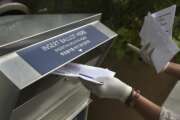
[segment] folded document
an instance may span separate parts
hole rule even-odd
[[[54,72],[53,73],[53,74],[65,76],[74,77],[78,77],[84,79],[82,80],[86,80],[92,82],[96,84],[104,84],[95,80],[99,77],[114,77],[115,73],[116,72],[111,71],[108,69],[106,69],[98,67],[91,66],[79,64],[74,63],[70,63],[62,67]]]
[[[157,73],[159,73],[164,67],[179,51],[179,49],[175,42],[172,39],[172,31],[174,20],[176,6],[174,5],[170,7],[157,12],[152,14],[150,13],[148,13],[148,14],[145,18],[143,26],[140,32],[141,41],[141,45],[144,46],[150,43],[150,48],[154,50],[151,56],[152,61],[156,69]]]

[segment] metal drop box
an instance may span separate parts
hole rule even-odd
[[[63,15],[31,15],[5,16],[0,18],[0,92],[0,119],[3,120],[73,120],[86,119],[88,105],[90,102],[90,93],[81,83],[78,79],[72,79],[60,76],[52,75],[51,73],[62,66],[71,62],[86,64],[97,66],[102,62],[112,44],[112,39],[118,35],[112,31],[100,22],[101,14],[65,14]]]

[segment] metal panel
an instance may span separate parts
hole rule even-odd
[[[20,57],[15,53],[10,53],[12,54],[6,55],[5,56],[0,58],[0,69],[4,74],[5,75],[6,75],[9,80],[16,85],[19,89],[23,89],[25,86],[23,85],[28,85],[37,80],[42,76],[28,64]]]
[[[1,37],[0,46],[0,55],[2,55],[0,59],[0,70],[2,73],[2,81],[1,87],[3,92],[1,101],[0,102],[0,108],[3,108],[6,104],[6,110],[1,110],[0,115],[3,115],[3,119],[7,120],[10,113],[14,106],[19,90],[21,90],[49,74],[53,71],[66,64],[78,58],[82,55],[92,50],[110,40],[116,36],[116,34],[99,22],[100,16],[102,15],[99,14],[95,15],[64,15],[46,15],[38,16],[34,15],[28,16],[15,16],[11,18],[10,16],[0,18],[0,39]],[[91,26],[95,28],[107,36],[107,38],[103,41],[93,46],[82,54],[78,55],[62,64],[50,71],[44,74],[41,74],[26,61],[20,57],[17,53],[19,51],[33,44],[33,46],[40,43],[38,42],[43,42],[48,39],[58,35],[66,34],[68,32],[73,31],[82,27],[86,27]],[[63,119],[71,119],[81,111],[88,103],[89,97],[89,93],[83,86],[79,84],[75,84],[74,82],[66,84],[66,82],[61,81],[61,82],[46,90],[42,92],[42,94],[37,95],[15,110],[13,119],[18,120],[26,120],[39,119],[37,120],[56,117],[56,119],[61,119],[58,114],[62,113],[66,114],[65,106],[70,105],[69,109],[71,113]],[[65,103],[64,107],[59,107],[62,101]],[[12,97],[9,100],[9,94]],[[72,108],[81,108],[77,110]],[[75,101],[71,102],[73,98]],[[7,82],[3,82],[4,79]],[[82,95],[82,98],[78,97]],[[59,112],[64,111],[65,112]]]
[[[1,72],[0,73],[0,120],[9,120],[10,115],[12,111],[12,108],[13,110],[16,103],[19,91],[17,87],[9,81],[7,77]]]
[[[90,23],[94,21],[100,20],[101,14],[89,15],[91,14],[66,14],[64,15],[27,15],[13,16],[9,16],[1,17],[0,20],[0,26],[1,24],[0,31],[0,39],[1,37],[0,46],[0,55],[3,55],[16,50],[44,40],[49,38],[63,33],[76,28]]]
[[[59,82],[50,88],[46,90],[40,94],[36,96],[26,103],[20,106],[16,109],[14,111],[12,115],[11,120],[51,120],[49,119],[58,120],[65,120],[74,118],[84,107],[88,105],[89,101],[89,92],[76,80],[60,80]]]

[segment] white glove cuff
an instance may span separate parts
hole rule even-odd
[[[121,94],[119,98],[121,102],[122,101],[124,104],[128,98],[131,94],[132,90],[133,90],[132,87],[131,87],[128,85],[124,83],[122,84],[121,85]]]

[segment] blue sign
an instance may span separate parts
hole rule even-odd
[[[88,27],[81,28],[64,34],[53,37],[42,42],[18,51],[17,54],[20,56],[35,69],[42,75],[47,73],[54,69],[58,68],[58,67],[75,59],[79,57],[90,50],[91,50],[108,40],[108,36],[101,32],[96,28],[92,26],[86,26]]]

